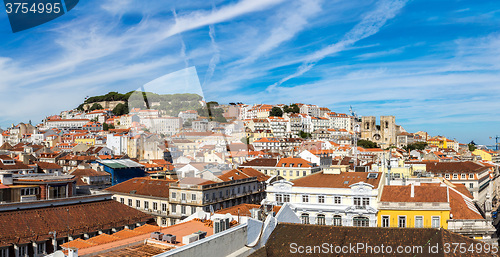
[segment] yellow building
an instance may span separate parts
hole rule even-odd
[[[499,161],[499,155],[497,152],[490,150],[476,149],[471,153],[474,155],[480,156],[482,160],[497,162]]]
[[[439,148],[449,149],[453,149],[456,151],[458,151],[459,145],[460,144],[456,141],[445,138],[447,137],[436,136],[438,137],[433,137],[428,139],[427,142],[430,145],[434,145],[438,147]]]
[[[74,136],[74,142],[78,144],[82,144],[91,145],[91,146],[95,145],[95,137],[94,135],[86,134],[78,134]]]
[[[407,186],[393,185],[386,185],[383,190],[379,204],[379,211],[377,217],[379,227],[398,227],[421,228],[437,228],[441,227],[446,229],[448,226],[447,221],[450,217],[450,213],[451,207],[447,196],[448,192],[447,186],[431,185],[416,185],[412,184]]]

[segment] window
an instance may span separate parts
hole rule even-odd
[[[175,199],[176,197],[176,192],[172,192],[172,198]]]
[[[325,215],[323,214],[319,214],[316,219],[316,224],[319,225],[325,225]]]
[[[167,211],[167,204],[166,203],[162,203],[162,211],[165,212]]]
[[[474,187],[474,183],[469,183],[469,188],[473,189]]]
[[[353,201],[354,205],[359,206],[361,205],[361,198],[357,197],[354,197]]]
[[[171,204],[171,211],[174,215],[176,212],[176,205],[175,204]]]
[[[186,214],[186,206],[182,205],[181,206],[181,214],[184,215]]]
[[[302,195],[302,202],[306,203],[310,201],[307,200],[309,200],[309,196],[307,195]]]
[[[303,176],[306,176],[306,171],[303,171]]]
[[[154,211],[158,210],[158,206],[157,202],[153,202],[153,210],[156,210]]]
[[[196,194],[191,194],[191,199],[192,201],[196,201]],[[228,190],[226,190],[226,195],[228,195]]]
[[[4,248],[0,249],[0,257],[8,257],[9,255],[8,248]]]
[[[144,201],[144,209],[149,209],[149,202],[148,201]]]
[[[406,216],[399,216],[398,219],[398,227],[405,228],[406,226]]]
[[[37,243],[37,254],[44,254],[45,252],[45,242],[39,242],[41,243]]]
[[[283,201],[286,202],[290,202],[290,195],[289,194],[285,194],[284,196],[283,194],[283,199],[284,197]]]
[[[141,204],[140,205],[140,200],[136,200],[136,207],[139,208],[140,208]]]
[[[453,179],[458,179],[458,174],[453,174]]]
[[[37,191],[37,188],[25,188],[21,189],[21,195],[36,195]]]
[[[382,216],[382,227],[389,227],[390,225],[389,220],[389,216]]]
[[[318,196],[318,203],[325,203],[325,196]]]
[[[128,205],[131,206],[132,206],[132,199],[128,199]]]
[[[166,226],[167,224],[167,219],[165,218],[161,218],[161,222],[162,226]]]
[[[474,174],[470,173],[472,174],[469,174],[469,179],[474,179]]]
[[[335,196],[334,199],[334,204],[341,204],[341,197],[339,196]]]
[[[19,246],[19,256],[22,257],[28,256],[28,246],[26,245],[21,245],[23,246]],[[2,256],[1,254],[0,256]]]
[[[296,171],[296,175],[297,177],[300,176],[300,171]]]
[[[283,202],[282,194],[276,194],[275,196],[276,202],[280,203]]]
[[[362,198],[362,204],[363,206],[367,206],[370,205],[370,201],[369,200],[371,199],[367,198]]]
[[[342,226],[342,217],[339,215],[335,215],[333,218],[333,226]]]
[[[191,214],[197,213],[196,212],[196,207],[192,206],[191,209]]]
[[[466,179],[466,174],[461,174],[461,179]]]
[[[289,171],[289,176],[293,176],[293,171]]]
[[[120,203],[124,204],[124,198],[120,198]]]
[[[305,213],[304,212],[301,216],[302,222],[302,224],[309,224],[309,214]]]
[[[186,201],[186,194],[184,193],[181,194],[181,199],[182,201]],[[222,197],[222,196],[221,195],[221,197]]]
[[[369,225],[369,219],[366,217],[354,217],[353,220],[353,226],[360,227],[368,227]]]
[[[431,227],[434,228],[439,228],[440,226],[440,217],[438,216],[433,216],[432,219]]]
[[[415,216],[415,228],[423,228],[423,216]]]
[[[450,175],[449,174],[445,174],[445,178],[448,179],[450,179]]]

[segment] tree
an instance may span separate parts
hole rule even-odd
[[[428,143],[424,142],[416,142],[412,144],[408,144],[407,146],[403,147],[405,150],[409,152],[413,150],[424,150]]]
[[[377,144],[378,143],[373,142],[369,140],[360,139],[359,141],[358,139],[357,146],[360,146],[364,148],[379,148]]]
[[[477,149],[476,144],[473,140],[468,144],[469,151],[472,152]]]
[[[103,129],[104,131],[108,131],[110,129],[115,129],[114,125],[110,124],[109,125],[106,123],[103,124]]]
[[[100,104],[96,103],[94,103],[89,110],[92,111],[97,110],[104,109]]]
[[[302,138],[307,139],[307,138],[311,138],[313,136],[309,133],[305,132],[301,130],[298,135]]]
[[[278,107],[273,107],[270,112],[270,116],[281,117],[282,117],[283,113],[282,109]]]
[[[80,104],[76,109],[76,110],[81,111],[83,112],[84,110],[83,106],[84,108],[84,104]]]
[[[293,104],[289,106],[285,106],[284,108],[284,112],[289,113],[299,113],[300,111],[300,109],[297,104]]]
[[[118,116],[123,115],[129,113],[128,106],[128,105],[120,103],[112,110],[112,111],[114,115]]]

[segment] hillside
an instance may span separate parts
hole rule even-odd
[[[168,115],[173,116],[177,116],[180,111],[191,110],[196,110],[202,107],[201,102],[203,98],[196,94],[164,94],[162,95],[149,92],[143,93],[135,91],[133,91],[123,94],[116,92],[110,92],[105,95],[89,97],[81,104],[77,107],[78,110],[83,111],[93,110],[105,108],[113,109],[113,112],[118,115],[128,113],[129,109],[136,108],[146,109],[147,108],[159,110]]]

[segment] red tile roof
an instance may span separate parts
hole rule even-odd
[[[367,177],[369,173],[365,172],[346,172],[339,174],[324,174],[323,172],[319,172],[311,175],[294,180],[291,182],[297,187],[314,187],[337,188],[348,188],[352,185],[357,183],[362,182],[372,185],[376,189],[378,187],[382,173],[378,172],[374,173],[378,174],[376,179],[368,179]]]
[[[156,197],[169,198],[169,184],[175,182],[174,180],[153,179],[146,177],[141,178],[134,178],[118,184],[108,188],[105,190],[112,192],[131,194],[137,195],[150,196]]]
[[[76,235],[98,231],[135,223],[149,221],[152,217],[144,213],[113,200],[104,200],[102,201],[50,207],[34,209],[9,211],[4,211],[0,212],[0,242],[9,244],[14,243],[26,243],[35,240],[45,240],[50,238],[49,231],[56,231],[58,235]]]

